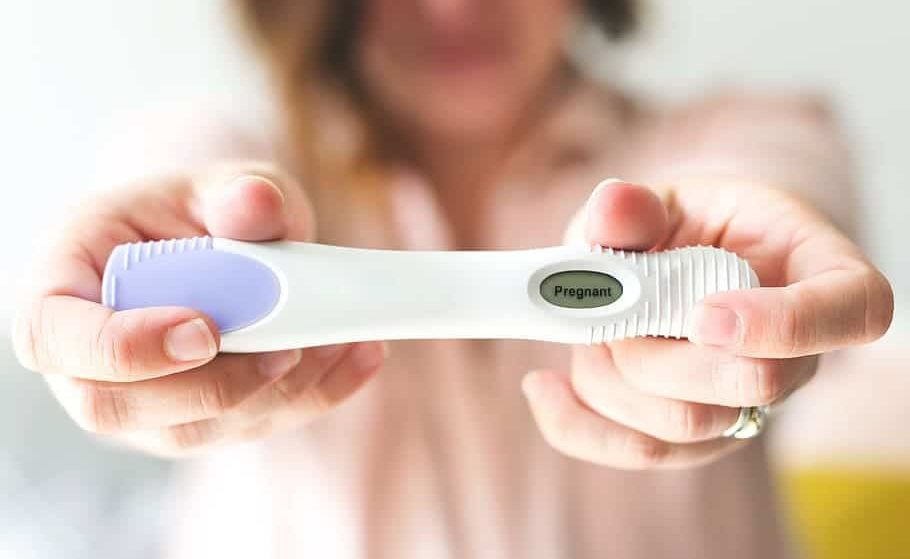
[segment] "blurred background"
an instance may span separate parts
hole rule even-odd
[[[910,237],[910,140],[910,73],[907,69],[909,4],[879,0],[834,3],[822,0],[703,0],[696,2],[648,1],[644,29],[635,40],[613,50],[600,67],[603,73],[656,100],[683,100],[716,86],[805,89],[823,92],[832,100],[857,154],[863,195],[864,245],[895,285],[898,304],[895,326],[884,340],[843,360],[844,365],[789,403],[772,433],[784,502],[790,506],[795,529],[805,549],[823,556],[852,556],[858,543],[857,522],[878,514],[910,519],[910,435],[900,426],[910,424],[910,363],[907,359],[908,325],[903,316],[910,299],[910,258],[902,241]],[[0,244],[5,263],[0,268],[0,293],[12,294],[21,264],[30,258],[41,236],[67,208],[93,190],[108,188],[103,148],[138,114],[203,105],[230,112],[233,118],[258,126],[274,118],[264,76],[241,39],[226,0],[89,0],[82,2],[32,0],[3,3],[0,9],[0,64],[4,77],[0,95],[0,148],[4,169],[0,190]],[[154,558],[158,543],[159,503],[167,495],[169,464],[110,448],[77,430],[50,398],[41,379],[18,368],[10,351],[7,329],[16,297],[0,297],[0,558]],[[907,533],[877,534],[868,541],[885,537],[883,557],[910,557]]]

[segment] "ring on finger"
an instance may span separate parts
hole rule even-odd
[[[723,432],[722,437],[740,439],[750,439],[756,437],[763,431],[766,424],[769,410],[769,406],[766,405],[762,406],[754,406],[742,407],[736,420],[733,425]]]

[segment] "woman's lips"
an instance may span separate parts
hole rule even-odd
[[[505,49],[498,45],[491,43],[480,43],[474,42],[469,39],[465,39],[457,42],[435,43],[428,50],[430,55],[429,61],[440,69],[452,71],[457,70],[461,71],[493,65],[503,58]]]

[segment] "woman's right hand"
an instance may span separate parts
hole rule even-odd
[[[39,266],[13,328],[14,345],[21,364],[44,375],[57,399],[83,429],[112,437],[156,454],[179,455],[220,442],[248,440],[297,425],[330,409],[357,390],[383,364],[386,349],[380,341],[256,354],[217,354],[220,340],[211,318],[189,308],[161,307],[114,312],[100,304],[101,280],[106,259],[116,245],[127,242],[209,235],[252,241],[279,239],[313,240],[315,228],[314,214],[303,190],[286,175],[261,164],[231,164],[201,174],[149,181],[95,200],[63,226],[45,253],[45,264]]]

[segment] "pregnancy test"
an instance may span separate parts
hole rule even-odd
[[[108,259],[103,278],[103,304],[116,310],[161,306],[191,307],[209,315],[222,333],[221,352],[258,352],[369,340],[422,339],[525,339],[574,344],[593,344],[640,336],[687,337],[693,307],[708,294],[757,287],[758,279],[746,261],[719,248],[699,246],[647,253],[622,251],[598,246],[565,246],[513,251],[407,251],[364,249],[291,241],[245,242],[221,238],[199,237],[118,245]]]

